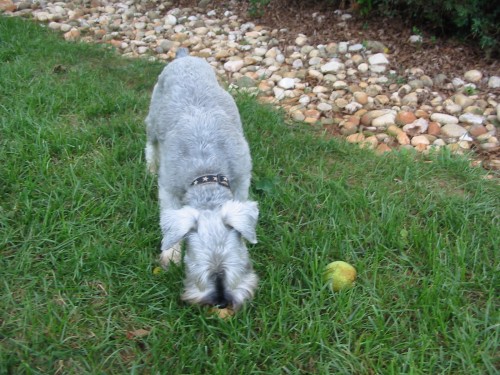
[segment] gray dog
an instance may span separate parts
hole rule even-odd
[[[188,56],[187,50],[180,49],[176,59],[164,68],[154,89],[149,113],[146,119],[147,129],[147,142],[145,152],[148,170],[153,173],[158,172],[160,211],[160,224],[163,235],[160,260],[165,269],[172,262],[178,263],[181,259],[181,241],[186,238],[187,244],[184,260],[186,268],[185,291],[182,297],[185,301],[222,308],[231,307],[236,310],[248,299],[252,298],[259,279],[253,269],[243,238],[253,244],[257,242],[255,229],[258,216],[257,202],[248,201],[248,192],[251,176],[251,159],[248,145],[244,137],[238,110],[232,97],[220,87],[212,67],[203,59]]]

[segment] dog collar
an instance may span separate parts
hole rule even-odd
[[[215,175],[209,174],[211,175],[207,175],[201,176],[195,179],[191,184],[192,186],[210,183],[216,183],[220,185],[225,187],[230,188],[229,182],[227,177],[223,175],[219,174]]]

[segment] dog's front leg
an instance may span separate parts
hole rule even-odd
[[[182,257],[181,246],[181,242],[179,242],[172,247],[167,249],[162,249],[162,250],[160,254],[159,261],[162,268],[167,269],[172,261],[175,264],[179,264],[181,261]]]
[[[145,149],[145,154],[147,169],[148,172],[152,174],[156,174],[158,170],[158,145],[157,141],[153,141],[148,139]]]
[[[248,200],[248,193],[250,185],[250,178],[248,177],[243,177],[235,179],[231,182],[231,186],[233,190],[234,198],[235,200],[243,202],[247,200]]]
[[[182,252],[181,250],[182,242],[179,242],[170,247],[164,243],[167,242],[162,238],[161,248],[161,252],[159,258],[160,265],[167,270],[171,262],[178,264],[182,261]],[[181,207],[181,203],[179,199],[174,195],[168,193],[166,189],[161,186],[159,188],[160,218],[161,218],[167,210],[177,209]],[[164,239],[167,233],[162,233]]]

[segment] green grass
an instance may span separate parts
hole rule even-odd
[[[123,59],[104,47],[61,42],[60,37],[30,23],[0,17],[0,374],[328,374],[495,374],[499,368],[499,307],[500,191],[497,181],[485,179],[485,171],[470,168],[466,160],[442,154],[423,162],[410,153],[396,153],[379,157],[336,140],[328,140],[308,126],[285,124],[282,115],[246,96],[237,97],[254,161],[253,197],[260,203],[259,244],[249,247],[261,281],[255,299],[234,317],[226,321],[209,316],[204,308],[188,306],[180,301],[183,271],[181,267],[153,275],[159,232],[155,180],[144,172],[143,148],[145,140],[143,124],[153,86],[162,66],[156,63]],[[322,267],[334,260],[346,260],[358,269],[357,287],[334,295],[321,281]],[[141,337],[129,334],[141,328],[150,333]]]

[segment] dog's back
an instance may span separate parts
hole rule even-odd
[[[195,178],[203,174],[218,171],[224,173],[237,183],[241,179],[240,175],[248,175],[251,170],[251,161],[247,142],[244,137],[238,109],[231,95],[219,85],[213,68],[203,59],[186,55],[185,51],[181,50],[176,59],[165,67],[154,89],[149,114],[146,120],[148,127],[148,138],[162,144],[163,151],[160,160],[159,176],[161,184],[170,184],[171,188],[181,190]],[[247,194],[242,188],[236,196],[246,198]],[[179,176],[183,178],[173,181],[168,176]]]
[[[219,86],[216,76],[212,67],[204,59],[188,56],[183,50],[175,60],[166,66],[160,76],[153,93],[149,121],[154,122],[160,134],[163,130],[167,131],[178,124],[186,123],[189,117],[195,116],[201,113],[212,113],[228,117],[228,121],[242,132],[241,122],[237,108],[231,96]]]

